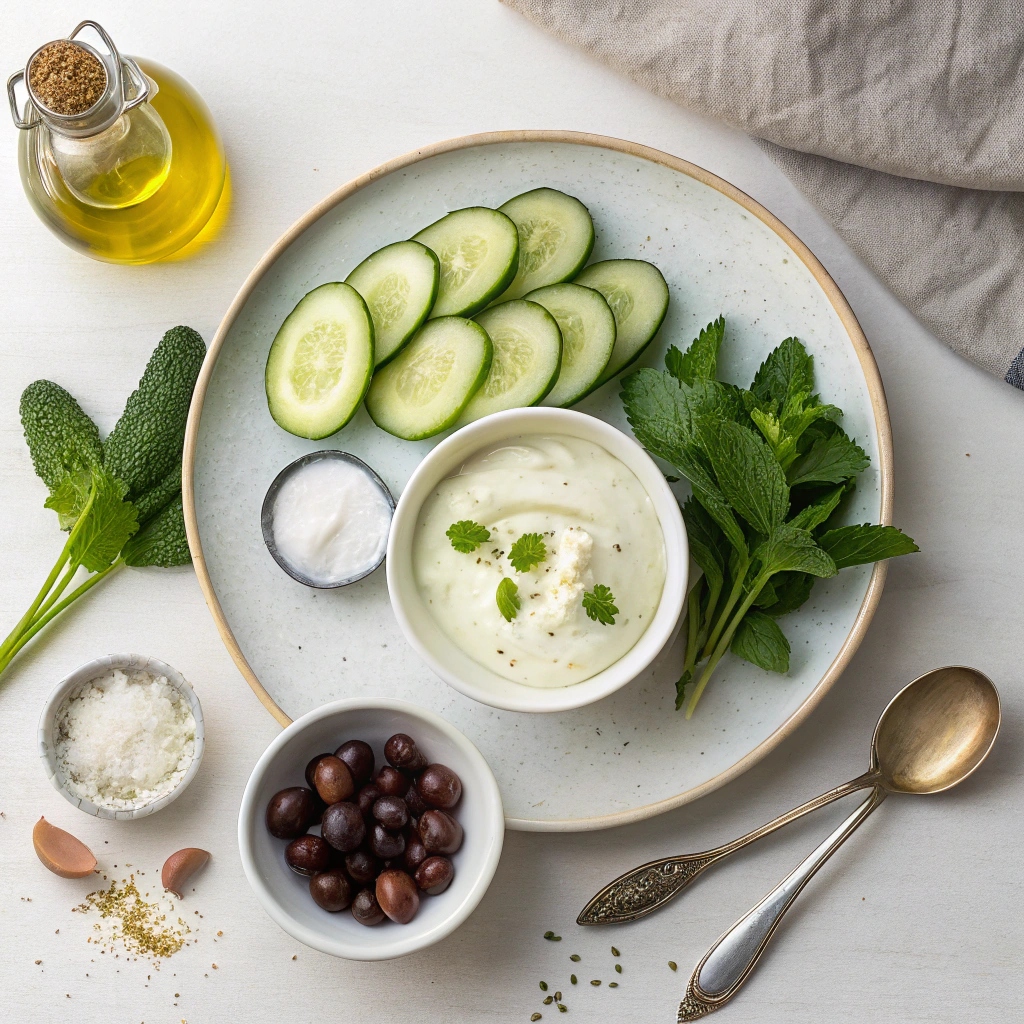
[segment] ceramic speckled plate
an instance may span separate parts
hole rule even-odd
[[[343,431],[327,441],[311,442],[286,434],[269,417],[263,383],[264,361],[277,328],[301,296],[321,282],[343,279],[366,255],[463,206],[492,205],[544,184],[580,197],[593,214],[597,236],[593,258],[638,257],[657,263],[672,289],[668,318],[640,365],[660,365],[670,342],[684,344],[721,312],[728,322],[721,366],[724,378],[747,384],[764,355],[785,337],[796,333],[814,355],[825,398],[846,410],[845,428],[871,455],[872,464],[859,480],[849,521],[891,521],[891,441],[883,389],[869,346],[842,294],[807,248],[771,214],[726,182],[685,161],[636,145],[602,137],[560,132],[504,132],[452,140],[397,159],[344,186],[303,217],[265,256],[237,295],[211,346],[191,410],[185,452],[185,505],[190,544],[207,601],[230,652],[263,703],[283,724],[327,701],[360,695],[403,698],[437,711],[476,743],[495,771],[511,828],[552,831],[593,829],[649,817],[708,793],[751,766],[800,724],[842,671],[861,640],[881,594],[885,564],[850,569],[816,586],[811,601],[784,622],[794,647],[788,676],[770,675],[734,658],[724,660],[691,722],[672,709],[681,651],[671,646],[649,672],[602,702],[564,714],[516,714],[473,703],[435,677],[406,643],[390,609],[384,571],[340,591],[311,591],[282,573],[264,546],[259,519],[264,493],[280,469],[304,453],[328,447],[346,449],[371,464],[397,496],[432,441],[404,443],[377,429],[362,409]],[[613,381],[576,407],[628,431]]]

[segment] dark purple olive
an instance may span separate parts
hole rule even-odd
[[[412,785],[406,793],[404,798],[409,810],[410,817],[418,817],[428,808],[419,793],[416,785]]]
[[[379,905],[374,893],[371,889],[367,888],[359,891],[353,900],[351,906],[352,916],[360,923],[367,926],[374,926],[383,921],[385,916]]]
[[[350,771],[345,763],[333,755],[329,755],[318,763],[314,771],[314,780],[316,791],[325,802],[329,805],[350,799],[354,793],[356,788]]]
[[[406,734],[398,733],[389,738],[386,742],[384,749],[385,758],[390,765],[408,774],[414,774],[425,768],[428,762],[425,756],[419,750],[414,740]]]
[[[278,839],[292,839],[304,834],[315,819],[317,810],[313,792],[303,787],[291,787],[278,792],[269,801],[266,813],[266,825],[269,832]]]
[[[309,761],[305,769],[305,780],[309,788],[315,790],[315,785],[313,775],[315,769],[320,760],[331,755],[327,752],[317,755]]]
[[[383,912],[393,921],[400,924],[405,924],[411,921],[419,907],[420,899],[416,884],[410,875],[401,870],[391,869],[381,873],[377,880],[375,889],[377,902]]]
[[[366,835],[366,827],[362,816],[357,805],[349,802],[341,802],[330,805],[324,813],[321,828],[322,837],[336,849],[347,853],[359,847]]]
[[[328,870],[331,862],[331,848],[325,840],[319,836],[308,834],[292,840],[285,849],[285,861],[291,869],[302,875],[313,875]]]
[[[372,748],[362,740],[351,740],[342,744],[335,752],[335,756],[342,760],[349,768],[356,785],[360,786],[369,781],[373,774],[375,760]]]
[[[357,799],[361,813],[367,818],[371,817],[373,804],[379,797],[383,795],[382,791],[375,783],[371,782],[363,786],[360,790]]]
[[[379,860],[370,851],[359,849],[345,855],[344,864],[346,870],[353,881],[362,886],[370,885],[383,868]]]
[[[406,847],[403,858],[403,862],[407,871],[414,873],[419,866],[427,859],[428,855],[426,850],[419,838],[417,834],[407,839]]]
[[[415,881],[419,888],[431,895],[437,895],[447,889],[454,877],[454,866],[449,858],[442,856],[431,856],[424,861],[415,872]]]
[[[383,795],[374,802],[372,810],[373,817],[388,830],[397,831],[401,829],[407,824],[409,816],[408,808],[403,798],[393,796]]]
[[[342,870],[335,869],[314,875],[310,880],[309,887],[312,898],[322,909],[334,913],[339,912],[350,906],[353,896],[353,886]]]
[[[379,772],[375,781],[382,794],[403,797],[410,786],[410,780],[394,767],[384,766]]]
[[[370,847],[374,854],[383,860],[388,860],[399,857],[404,853],[406,842],[405,837],[400,834],[393,834],[387,831],[383,826],[378,823],[373,826],[370,836]]]
[[[430,764],[417,779],[416,786],[417,792],[427,806],[447,810],[453,808],[462,796],[462,784],[458,775],[446,766],[439,764]]]
[[[463,829],[459,822],[444,810],[430,809],[420,817],[418,825],[420,838],[428,853],[448,855],[455,853],[461,846],[463,838]]]

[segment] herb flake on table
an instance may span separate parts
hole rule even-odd
[[[843,568],[919,551],[913,540],[894,527],[872,524],[841,526],[845,503],[859,474],[871,463],[867,454],[839,425],[843,412],[817,395],[812,357],[796,337],[786,338],[761,364],[748,390],[717,379],[718,353],[725,339],[725,319],[721,317],[705,328],[684,353],[673,345],[666,357],[666,371],[643,367],[623,379],[622,397],[628,420],[639,442],[689,480],[693,492],[682,507],[692,556],[702,573],[688,592],[684,622],[686,645],[683,671],[676,685],[676,705],[690,717],[722,657],[729,651],[767,671],[788,672],[791,647],[777,620],[807,602],[816,579],[833,576]]]
[[[453,548],[460,553],[472,553],[482,543],[490,539],[490,531],[482,525],[470,520],[463,520],[452,524],[446,532]]]

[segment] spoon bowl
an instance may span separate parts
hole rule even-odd
[[[915,679],[894,697],[878,721],[872,743],[872,760],[879,774],[878,783],[890,792],[921,795],[938,793],[953,787],[974,772],[988,754],[998,733],[1001,716],[999,696],[994,684],[980,672],[969,667],[955,666],[933,670]]]

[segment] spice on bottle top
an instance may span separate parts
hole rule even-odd
[[[43,47],[32,60],[29,70],[29,84],[33,94],[48,110],[61,115],[79,115],[90,109],[101,97],[106,89],[107,75],[105,67],[97,57],[82,46],[67,40],[58,40]]]

